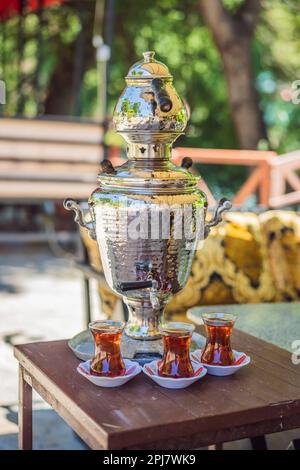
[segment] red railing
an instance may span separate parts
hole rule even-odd
[[[193,159],[194,162],[206,164],[237,165],[247,166],[253,168],[248,177],[239,190],[233,199],[233,204],[237,206],[243,205],[250,196],[258,193],[258,205],[274,208],[282,207],[288,205],[300,203],[300,179],[297,174],[297,170],[300,169],[300,150],[283,155],[278,155],[273,151],[236,150],[220,149],[188,148],[178,147],[173,150],[173,160],[176,164],[180,164],[182,159],[187,156]],[[199,185],[207,194],[209,204],[215,204],[215,201],[205,182],[202,180]]]

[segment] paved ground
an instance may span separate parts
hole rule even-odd
[[[17,364],[12,354],[13,344],[38,340],[49,340],[70,337],[83,329],[84,323],[82,296],[82,285],[80,276],[68,261],[55,258],[45,249],[35,249],[26,247],[7,247],[0,252],[0,389],[0,449],[11,449],[17,447],[17,411],[18,375]],[[34,399],[34,428],[36,449],[82,449],[84,445],[53,411],[35,394]],[[95,312],[100,309],[95,296],[94,301]]]
[[[49,340],[70,337],[83,329],[82,286],[80,276],[67,261],[55,258],[45,249],[32,248],[33,247],[6,247],[0,251],[0,408],[0,449],[17,449],[17,405],[18,375],[17,364],[12,354],[13,344],[38,340]],[[38,396],[34,394],[34,444],[36,449],[84,449],[85,445],[73,432]],[[300,437],[300,431],[277,434],[268,438],[269,447],[275,449],[285,449],[292,437]],[[251,449],[249,440],[244,440],[233,443],[226,444],[226,448],[236,448]],[[99,316],[100,312],[99,305],[95,294],[93,301],[94,312]]]

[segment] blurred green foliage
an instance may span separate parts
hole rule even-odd
[[[202,20],[194,0],[166,0],[154,1],[149,9],[149,2],[141,0],[137,6],[137,2],[118,2],[117,17],[123,18],[122,24],[117,22],[115,42],[113,52],[114,61],[111,70],[111,78],[109,86],[110,103],[112,107],[124,84],[123,78],[132,62],[140,59],[144,50],[155,50],[158,58],[167,64],[174,77],[175,86],[179,93],[187,102],[191,109],[191,117],[187,131],[188,141],[188,146],[219,147],[236,147],[237,143],[227,104],[226,93],[226,86],[222,71],[222,66],[218,52],[215,47],[212,38]]]
[[[159,60],[166,63],[174,77],[176,89],[189,105],[191,110],[191,117],[185,138],[181,140],[180,145],[221,148],[237,148],[238,144],[228,106],[226,85],[220,57],[209,31],[200,15],[196,0],[126,0],[122,1],[116,0],[116,5],[113,48],[108,91],[108,106],[110,115],[124,85],[124,77],[132,63],[140,59],[144,50],[155,50]],[[263,0],[263,8],[253,41],[253,60],[256,84],[259,94],[260,104],[268,130],[270,146],[281,153],[299,148],[300,106],[283,99],[292,82],[300,78],[300,0]],[[18,17],[13,18],[0,27],[1,40],[0,44],[1,66],[0,78],[5,79],[7,86],[7,104],[4,112],[8,115],[15,115],[17,111],[18,68],[22,67],[23,76],[30,77],[22,85],[25,115],[34,116],[37,111],[37,101],[45,98],[52,73],[58,61],[61,48],[75,41],[80,29],[80,24],[77,10],[68,6],[56,6],[45,10],[43,22],[48,26],[39,30],[37,14],[31,13],[24,19],[24,31],[26,42],[22,64],[18,62],[17,43]],[[94,117],[97,107],[97,89],[99,77],[95,64],[84,73],[82,88],[82,115]],[[237,11],[243,0],[223,0],[223,4],[232,15]],[[39,53],[42,57],[38,79],[34,76]],[[238,182],[241,171],[232,170],[233,180]],[[86,0],[86,8],[94,8],[95,1]],[[223,172],[222,168],[214,168],[215,172]]]
[[[65,44],[69,44],[76,40],[80,29],[80,24],[77,11],[67,7],[54,6],[44,10],[41,24],[38,16],[34,11],[21,18],[13,15],[9,20],[0,23],[0,78],[6,82],[6,105],[0,108],[0,112],[6,116],[15,116],[18,112],[18,104],[21,100],[24,104],[23,115],[33,118],[38,112],[38,102],[44,100],[47,93],[47,89],[52,74],[59,59],[60,50]],[[22,61],[20,55],[20,44],[24,46]],[[36,73],[39,61],[39,74]],[[93,84],[91,88],[95,93]]]
[[[113,52],[113,61],[109,91],[111,109],[124,85],[123,78],[132,62],[141,56],[143,50],[155,50],[160,60],[167,63],[174,77],[175,84],[180,95],[190,104],[191,116],[184,145],[193,146],[224,148],[234,148],[238,146],[229,111],[226,86],[221,61],[211,35],[200,15],[197,5],[197,0],[153,0],[150,7],[148,0],[140,0],[138,4],[134,1],[117,2],[117,14],[116,33]],[[264,0],[260,21],[256,30],[253,45],[253,63],[260,103],[268,130],[270,145],[279,152],[284,152],[299,148],[300,106],[283,100],[280,91],[290,87],[292,82],[300,77],[300,1]],[[229,12],[234,13],[244,0],[222,0]]]

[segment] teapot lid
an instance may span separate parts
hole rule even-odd
[[[128,73],[125,79],[139,79],[143,78],[150,79],[157,78],[168,79],[172,79],[172,75],[171,75],[167,66],[161,62],[157,61],[154,57],[156,53],[153,51],[147,51],[143,53],[144,59],[136,63],[130,68]]]

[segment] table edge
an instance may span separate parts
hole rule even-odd
[[[47,385],[50,385],[50,388],[54,391],[47,390],[49,394],[53,397],[53,401],[58,403],[62,407],[58,410],[56,406],[49,402],[47,398],[41,395],[42,397],[64,420],[74,431],[74,426],[70,422],[69,416],[82,427],[82,423],[79,417],[83,416],[86,423],[84,431],[89,434],[89,441],[94,449],[100,449],[108,448],[109,436],[103,428],[87,414],[86,414],[82,408],[77,405],[75,401],[71,400],[44,372],[40,370],[22,350],[22,347],[33,343],[25,343],[27,344],[17,345],[14,348],[14,357],[18,360],[19,364],[30,376],[23,379],[28,382],[37,393],[39,392],[32,382],[32,377],[34,381],[41,385],[42,389],[47,389]],[[58,340],[63,342],[66,340]],[[78,435],[80,434],[77,428]]]

